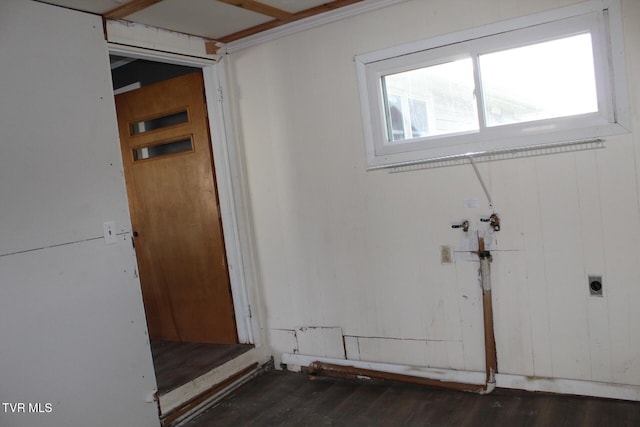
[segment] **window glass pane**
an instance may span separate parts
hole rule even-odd
[[[409,98],[409,106],[411,126],[411,132],[413,138],[428,136],[428,132],[427,111],[426,102],[418,99]]]
[[[404,124],[404,119],[402,109],[401,97],[398,95],[388,95],[387,100],[388,122],[390,123],[389,130],[390,135],[388,139],[392,141],[405,139]]]
[[[478,123],[476,105],[474,98],[474,84],[473,65],[470,58],[422,68],[400,73],[383,76],[383,86],[385,93],[385,108],[387,116],[387,131],[390,141],[409,140],[414,138],[472,131],[478,129]],[[402,120],[402,132],[400,132],[398,120]]]
[[[589,33],[488,54],[480,55],[479,59],[485,106],[485,111],[487,126],[494,126],[575,115],[598,111],[591,35]]]
[[[188,122],[188,114],[186,110],[179,112],[134,123],[130,123],[130,131],[131,135],[134,135],[150,131],[157,129],[164,128]]]
[[[133,152],[135,161],[143,160],[163,156],[185,152],[193,150],[191,138],[181,139],[182,140],[168,142],[161,144],[142,148],[134,149]]]

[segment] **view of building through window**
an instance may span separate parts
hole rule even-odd
[[[390,75],[382,77],[383,86],[386,97],[386,112],[388,117],[389,141],[398,141],[429,136],[466,132],[479,129],[476,104],[474,97],[474,77],[472,60],[468,58]]]
[[[474,60],[468,58],[384,76],[382,80],[387,127],[388,142],[402,141],[431,136],[454,134],[476,131],[481,127],[490,127],[584,114],[598,111],[593,55],[590,33],[479,55],[478,63],[481,89],[476,91],[474,80]],[[479,115],[476,94],[482,97],[484,123]]]

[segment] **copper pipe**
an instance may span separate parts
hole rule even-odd
[[[360,379],[364,377],[375,379],[401,382],[448,389],[458,391],[481,392],[485,389],[485,385],[479,384],[469,384],[436,380],[414,376],[367,369],[333,364],[317,361],[311,363],[305,371],[312,375],[322,375],[331,377],[355,379]]]
[[[484,238],[478,237],[478,256],[480,260],[480,276],[482,280],[482,307],[484,326],[484,342],[486,379],[485,384],[469,384],[447,381],[443,381],[426,378],[394,373],[334,364],[316,361],[302,370],[312,375],[323,375],[334,377],[355,379],[364,377],[382,380],[394,381],[443,388],[450,390],[465,391],[483,394],[491,393],[495,387],[496,382],[495,375],[498,370],[498,360],[496,350],[496,342],[493,327],[493,306],[491,298],[491,287],[490,272],[491,254],[485,250]]]
[[[447,389],[451,390],[473,392],[481,394],[491,393],[495,387],[495,375],[497,371],[497,356],[494,331],[490,272],[491,254],[485,250],[484,238],[478,237],[478,255],[480,259],[480,276],[482,281],[483,297],[483,312],[486,380],[484,384],[471,384],[437,380],[414,376],[334,364],[317,361],[311,363],[304,371],[312,375],[323,375],[333,377],[357,379],[364,377],[375,379],[394,381]]]
[[[484,324],[485,332],[484,336],[485,348],[485,358],[486,380],[487,384],[491,382],[495,383],[495,375],[497,372],[497,355],[494,332],[493,325],[492,296],[491,290],[483,292],[483,304]]]
[[[483,297],[483,311],[484,333],[485,355],[486,384],[495,384],[495,375],[497,372],[497,355],[494,330],[492,302],[492,294],[490,278],[490,270],[491,256],[489,252],[485,250],[485,243],[483,238],[479,237],[478,240],[479,245],[478,250],[478,254],[480,258],[480,276],[482,281]]]

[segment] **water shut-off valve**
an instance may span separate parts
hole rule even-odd
[[[500,219],[496,213],[494,213],[488,218],[481,218],[482,223],[483,222],[489,222],[489,224],[493,229],[495,231],[500,231]]]
[[[468,232],[469,228],[469,222],[470,221],[466,220],[461,223],[452,225],[451,227],[455,229],[460,228],[465,232]]]
[[[500,231],[500,219],[496,213],[493,213],[490,217],[486,218],[481,218],[480,221],[489,223],[490,227],[495,231]],[[465,220],[458,224],[453,224],[450,228],[457,229],[461,228],[463,232],[468,232],[470,225],[469,220]]]

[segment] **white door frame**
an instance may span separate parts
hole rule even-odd
[[[200,68],[203,74],[216,179],[232,295],[239,343],[254,344],[258,348],[263,344],[257,317],[252,315],[252,303],[249,291],[254,285],[255,280],[250,243],[251,228],[248,220],[247,203],[244,196],[243,183],[246,182],[243,164],[234,144],[235,138],[232,132],[231,111],[229,106],[224,56],[216,60],[183,55],[112,43],[108,43],[109,54]]]

